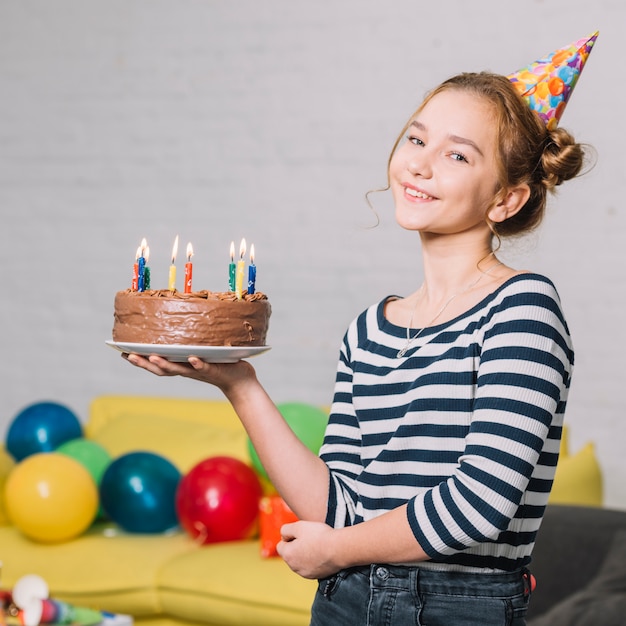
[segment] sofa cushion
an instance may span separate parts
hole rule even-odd
[[[315,581],[304,579],[292,572],[281,558],[261,558],[258,540],[206,545],[197,550],[176,556],[160,571],[158,582],[161,592],[162,605],[165,613],[191,620],[198,620],[200,616],[209,623],[222,624],[253,624],[257,626],[306,626],[310,619],[310,608],[317,586]]]
[[[618,533],[626,530],[626,511],[584,506],[547,505],[543,521],[538,533],[530,567],[537,580],[537,587],[530,602],[529,618],[541,615],[576,592],[584,590],[599,573],[611,548],[614,536]]]
[[[11,588],[20,577],[29,574],[38,574],[48,582],[51,596],[70,603],[114,612],[131,614],[137,617],[155,615],[161,613],[161,606],[155,582],[156,572],[173,557],[198,548],[188,536],[180,532],[151,535],[126,534],[113,524],[99,523],[80,536],[71,541],[57,544],[41,544],[24,537],[16,528],[9,526],[0,527],[0,553],[2,557],[2,587]]]
[[[185,422],[200,423],[209,422],[213,425],[242,433],[243,429],[231,405],[224,400],[202,400],[168,397],[104,395],[94,398],[90,406],[89,420],[85,427],[85,436],[90,437],[110,421],[128,415],[139,415],[167,417]]]
[[[528,621],[528,626],[581,626],[591,624],[600,624],[604,626],[622,626],[625,620],[626,612],[626,529],[618,532],[614,535],[613,541],[602,566],[597,574],[587,587],[573,594],[539,617]]]
[[[576,453],[571,455],[568,448],[568,431],[564,427],[561,443],[560,454],[553,485],[549,500],[549,504],[565,504],[591,506],[601,506],[603,499],[603,487],[601,469],[592,443],[588,443]]]
[[[207,457],[221,455],[231,456],[250,463],[245,432],[231,406],[223,401],[197,401],[193,400],[103,396],[92,403],[90,420],[86,428],[86,436],[100,444],[114,457],[130,452],[142,450],[162,455],[173,463],[184,474],[196,464]]]

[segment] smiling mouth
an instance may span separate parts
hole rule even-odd
[[[406,187],[405,186],[405,190],[406,194],[416,198],[422,199],[426,199],[431,200],[435,198],[425,193],[412,188]]]

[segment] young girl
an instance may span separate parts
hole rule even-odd
[[[158,375],[181,375],[217,385],[236,409],[274,486],[302,521],[283,526],[279,553],[296,573],[320,580],[310,623],[316,626],[410,625],[524,625],[531,580],[527,567],[554,476],[573,361],[571,340],[554,285],[544,276],[511,268],[499,261],[491,242],[528,232],[540,223],[549,190],[580,173],[584,151],[568,132],[534,113],[508,77],[486,73],[454,76],[432,91],[404,128],[389,158],[388,181],[399,225],[420,235],[425,280],[416,292],[407,297],[390,296],[359,315],[348,328],[341,347],[333,404],[323,448],[317,457],[296,438],[260,384],[250,363],[212,364],[191,357],[188,364],[171,363],[162,358],[127,355],[128,361]]]

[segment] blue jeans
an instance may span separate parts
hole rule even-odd
[[[414,567],[375,565],[346,569],[331,577],[319,581],[318,590],[313,603],[310,626],[524,626],[530,591],[527,571],[490,574],[472,574],[453,572],[435,572]]]

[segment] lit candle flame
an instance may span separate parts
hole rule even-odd
[[[144,250],[144,256],[146,264],[147,264],[149,260],[150,250],[149,246],[146,246]]]
[[[240,246],[240,259],[243,259],[245,255],[246,251],[246,241],[244,237],[241,241]]]
[[[188,262],[190,262],[193,255],[193,248],[191,243],[189,243],[188,242],[186,251],[187,257]]]
[[[177,256],[179,240],[179,236],[177,235],[174,242],[172,252],[172,264],[175,264],[176,256]]]
[[[142,249],[140,245],[137,249],[136,254],[135,260],[137,261],[141,256],[142,254]]]
[[[255,253],[254,244],[251,244],[250,251],[250,263],[254,264]]]
[[[234,262],[235,254],[235,250],[234,241],[231,241],[230,248],[230,257],[231,263]]]
[[[141,242],[140,248],[141,252],[141,256],[145,256],[145,254],[144,254],[147,247],[147,242],[146,238],[143,238]]]

